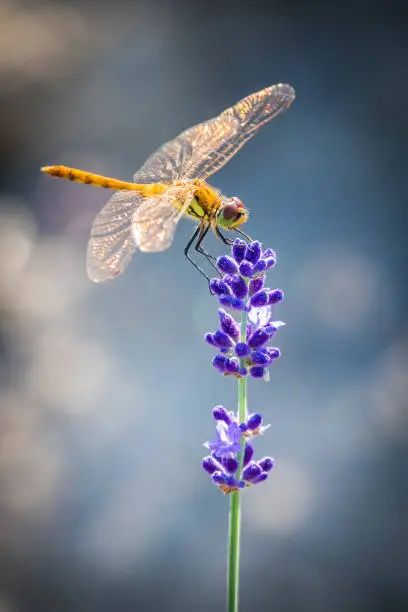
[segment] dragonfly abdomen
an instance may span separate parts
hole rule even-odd
[[[61,165],[45,166],[40,169],[51,176],[70,180],[74,182],[116,190],[123,190],[136,191],[148,197],[161,194],[166,190],[168,186],[160,183],[143,184],[133,183],[116,179]]]

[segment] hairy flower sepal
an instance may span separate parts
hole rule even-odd
[[[245,421],[240,423],[235,415],[222,406],[216,406],[213,410],[213,416],[216,422],[216,439],[207,442],[203,445],[210,450],[210,454],[202,459],[202,467],[210,476],[212,481],[223,493],[228,494],[261,482],[266,480],[274,465],[274,460],[270,457],[265,457],[258,461],[254,461],[254,448],[249,440],[263,434],[269,425],[263,426],[262,416],[258,413],[251,413]],[[243,451],[242,465],[240,465],[240,452],[243,445]]]

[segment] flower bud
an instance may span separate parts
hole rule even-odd
[[[253,276],[253,267],[251,263],[246,260],[243,260],[240,265],[239,267],[239,271],[242,276],[249,278]]]
[[[258,413],[252,413],[248,418],[246,423],[248,428],[252,431],[253,431],[259,428],[262,422],[262,415]]]
[[[283,292],[279,289],[275,289],[269,293],[268,300],[268,304],[272,305],[282,301],[283,297]]]
[[[236,262],[231,257],[224,255],[217,259],[217,266],[220,271],[226,274],[236,274],[238,271],[238,267]]]
[[[241,358],[247,356],[250,352],[250,350],[249,345],[243,342],[238,342],[235,347],[235,352],[237,356]]]
[[[244,259],[246,251],[246,243],[240,239],[236,238],[232,246],[232,255],[237,263],[239,263]]]
[[[213,416],[215,420],[224,421],[227,425],[231,423],[231,418],[227,410],[223,406],[219,405],[213,408]]]
[[[260,242],[256,241],[253,241],[247,245],[245,259],[253,264],[257,263],[261,255],[261,246]]]
[[[226,282],[218,278],[214,278],[210,280],[210,293],[218,295],[231,294],[231,290]]]

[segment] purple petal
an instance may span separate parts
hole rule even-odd
[[[211,474],[220,469],[220,468],[219,464],[215,461],[213,457],[209,456],[203,458],[202,462],[202,466],[204,470]]]
[[[226,368],[225,363],[227,359],[224,355],[218,354],[212,359],[212,364],[216,369],[222,373],[224,373]]]
[[[250,337],[248,341],[249,346],[253,349],[259,348],[261,347],[268,342],[270,336],[263,328],[259,328],[261,329],[256,330]]]
[[[224,421],[228,426],[231,422],[231,418],[226,408],[221,405],[220,405],[213,407],[213,416],[215,420],[220,421]]]
[[[212,294],[221,295],[228,294],[226,295],[231,294],[231,290],[227,283],[222,280],[218,278],[214,278],[210,280],[210,290]]]
[[[250,368],[250,373],[252,377],[257,378],[263,378],[265,373],[265,368],[264,368],[260,366],[254,366]]]
[[[236,274],[238,271],[238,267],[236,262],[231,257],[224,255],[217,259],[217,266],[220,271],[226,274]]]
[[[238,342],[235,347],[235,352],[237,356],[241,358],[247,356],[250,352],[250,350],[249,345],[243,342]]]
[[[251,263],[245,260],[243,260],[240,265],[239,267],[239,271],[242,276],[249,278],[253,276],[253,267]]]
[[[268,304],[273,305],[283,300],[284,295],[281,289],[275,289],[269,293],[268,300]]]
[[[262,421],[262,415],[258,413],[253,413],[248,417],[247,422],[247,427],[252,431],[256,430],[261,425]]]
[[[235,340],[239,337],[240,330],[238,325],[231,315],[223,310],[224,309],[219,309],[218,312],[221,326],[222,330]]]
[[[245,258],[250,262],[253,264],[257,263],[261,255],[261,243],[258,241],[253,241],[247,245]]]
[[[231,287],[233,292],[236,297],[242,299],[246,297],[248,293],[248,288],[245,282],[241,276],[234,276],[232,277],[231,278]]]
[[[269,297],[268,293],[264,288],[256,293],[250,298],[250,302],[251,306],[256,307],[262,307],[268,304],[268,297]]]
[[[275,462],[273,458],[269,457],[265,457],[258,461],[258,464],[261,468],[263,472],[268,472],[272,470],[275,464]]]
[[[254,454],[254,450],[251,444],[247,443],[246,443],[244,452],[243,461],[243,466],[246,466],[251,460]]]
[[[263,288],[265,280],[263,276],[259,276],[251,280],[248,287],[249,291],[249,295],[251,296],[258,292],[259,290]]]
[[[221,348],[228,348],[232,347],[232,342],[228,334],[223,331],[219,330],[217,330],[213,336],[213,339],[217,346]]]
[[[225,469],[228,473],[233,474],[238,470],[239,464],[236,458],[234,457],[224,457],[222,461],[222,464]]]
[[[260,466],[255,463],[251,463],[246,467],[245,467],[242,473],[242,475],[243,479],[247,481],[251,481],[259,476],[262,472]]]
[[[245,311],[246,309],[246,305],[244,301],[234,296],[227,295],[223,295],[219,297],[219,301],[221,305],[234,309],[241,311]]]
[[[232,246],[232,255],[237,263],[239,263],[244,259],[246,251],[246,243],[240,239],[236,238]]]

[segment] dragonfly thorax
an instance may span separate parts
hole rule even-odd
[[[237,197],[232,197],[230,198],[223,198],[222,204],[217,213],[217,224],[221,227],[227,229],[233,229],[245,223],[248,219],[248,212],[241,200]]]

